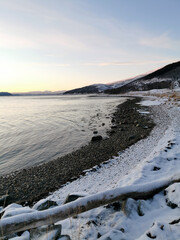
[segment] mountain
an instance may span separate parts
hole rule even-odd
[[[59,95],[65,92],[63,91],[53,91],[55,92],[51,91],[33,91],[29,92],[25,92],[21,93],[23,92],[17,93],[19,92],[13,93],[13,96],[43,96],[48,95],[46,96],[53,95]]]
[[[95,84],[79,88],[78,88],[64,92],[64,94],[85,94],[100,93],[105,92],[107,90],[116,88],[124,86],[124,85],[129,83],[137,79],[138,78],[142,77],[143,75],[136,77],[127,79],[122,81],[119,81],[107,84]]]
[[[108,89],[110,88],[105,84],[94,84],[92,85],[87,86],[80,88],[78,88],[64,92],[64,94],[87,94],[98,93],[103,92]]]
[[[108,89],[103,92],[110,94],[114,94],[125,93],[131,91],[139,91],[155,89],[171,88],[169,89],[175,88],[180,86],[180,61],[167,65],[164,67],[142,77],[136,79],[124,85],[117,88],[109,89]]]
[[[7,92],[0,92],[0,96],[12,96],[12,94]]]
[[[180,86],[180,61],[178,61],[178,62],[167,65],[164,67],[148,74],[140,75],[133,78],[127,79],[125,80],[107,84],[95,84],[87,86],[81,88],[77,88],[69,91],[64,92],[64,94],[82,94],[97,93],[101,93],[103,92],[109,94],[114,94],[125,93],[131,91],[138,91],[154,89],[171,88],[173,88],[177,86]]]

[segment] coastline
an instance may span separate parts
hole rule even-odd
[[[85,174],[85,170],[92,168],[97,165],[108,160],[133,144],[149,135],[154,125],[150,116],[139,113],[139,109],[143,109],[141,105],[136,104],[141,101],[141,98],[133,98],[126,101],[118,106],[116,111],[113,115],[112,121],[113,127],[109,133],[109,138],[96,142],[91,142],[85,146],[65,156],[37,166],[17,171],[6,176],[0,177],[0,195],[9,194],[11,198],[11,202],[15,202],[23,204],[26,203],[30,204],[48,195],[49,193],[58,189],[64,184],[77,178],[81,175]]]

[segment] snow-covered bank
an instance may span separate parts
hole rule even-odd
[[[180,172],[180,126],[179,122],[180,116],[180,107],[176,106],[173,102],[169,102],[165,99],[157,99],[145,101],[141,104],[151,106],[156,117],[155,120],[157,125],[148,138],[140,141],[123,152],[119,157],[112,159],[105,165],[100,168],[95,172],[89,172],[83,177],[65,186],[51,195],[50,199],[62,202],[68,193],[77,192],[84,192],[90,194],[119,186],[134,185],[149,182],[166,177],[174,173]],[[152,199],[135,201],[129,198],[123,207],[123,211],[117,211],[113,208],[99,208],[80,215],[75,219],[69,219],[61,222],[63,231],[71,235],[72,239],[106,239],[125,239],[129,240],[140,239],[149,239],[155,236],[159,239],[180,239],[180,223],[170,225],[169,223],[176,219],[180,218],[180,208],[171,209],[166,203],[164,194],[161,192],[153,197]],[[143,216],[139,216],[138,211],[141,211]],[[179,197],[177,192],[175,198]]]
[[[77,192],[81,192],[81,195],[88,195],[119,187],[134,189],[139,185],[148,184],[152,185],[155,181],[157,182],[176,174],[180,174],[180,126],[179,122],[180,116],[180,107],[178,103],[166,101],[168,99],[151,98],[146,99],[141,104],[145,106],[151,106],[157,124],[148,138],[140,141],[119,154],[119,156],[96,168],[96,171],[87,171],[85,175],[73,182],[65,185],[64,187],[53,193],[47,198],[57,201],[60,206],[69,193]],[[180,182],[172,185],[165,190],[166,194],[162,191],[150,199],[144,200],[134,200],[129,198],[125,201],[94,209],[69,219],[59,222],[62,226],[62,233],[70,235],[72,240],[79,239],[86,239],[127,240],[142,240],[151,239],[176,240],[180,239]],[[23,209],[18,206],[14,206],[14,209],[9,211],[8,214],[18,211],[22,213],[26,211],[33,212],[38,208],[38,202],[33,209]],[[142,111],[141,114],[149,114],[148,111]],[[22,239],[30,239],[26,233],[27,237]]]

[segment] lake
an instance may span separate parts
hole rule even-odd
[[[13,171],[43,163],[50,160],[60,157],[77,149],[91,141],[93,135],[93,131],[97,130],[100,135],[107,138],[106,131],[110,128],[111,120],[110,116],[115,110],[116,106],[125,101],[125,98],[116,97],[92,96],[85,95],[77,96],[61,96],[28,96],[0,97],[0,175],[7,174]]]

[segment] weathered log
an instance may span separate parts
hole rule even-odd
[[[23,231],[45,225],[49,225],[65,219],[98,207],[120,200],[124,200],[128,198],[139,199],[146,199],[161,191],[163,189],[176,182],[180,182],[180,173],[175,176],[145,184],[141,185],[133,185],[114,189],[103,192],[79,199],[73,202],[68,203],[62,206],[55,207],[52,209],[26,214],[19,215],[7,218],[0,220],[0,236],[4,236],[8,235],[12,233]]]

